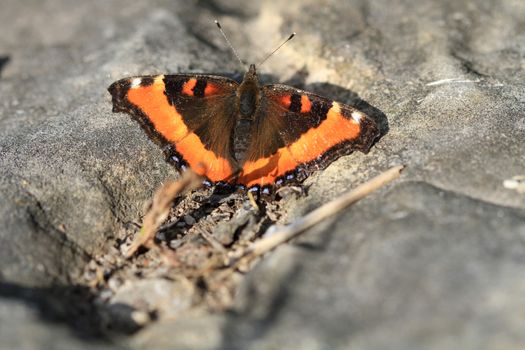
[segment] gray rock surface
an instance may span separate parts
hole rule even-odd
[[[525,173],[525,4],[521,1],[402,1],[312,1],[263,2],[219,1],[170,2],[92,1],[88,2],[3,0],[0,17],[0,348],[102,348],[106,347],[263,349],[291,347],[309,349],[517,349],[525,346],[525,195],[503,186],[503,181]],[[109,248],[118,233],[141,218],[144,203],[165,178],[176,175],[156,147],[127,115],[112,114],[106,87],[115,80],[129,75],[171,72],[232,72],[240,69],[211,21],[218,17],[243,59],[257,61],[280,40],[294,30],[299,35],[261,67],[261,72],[343,102],[360,104],[357,96],[388,117],[389,131],[366,155],[358,153],[342,158],[307,180],[308,196],[285,204],[292,217],[300,215],[396,163],[408,166],[400,182],[375,194],[314,229],[293,244],[276,249],[247,275],[229,312],[213,314],[197,309],[182,317],[155,321],[131,336],[82,335],[83,323],[72,324],[70,314],[73,276],[81,271],[91,256]]]

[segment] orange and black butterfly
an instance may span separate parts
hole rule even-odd
[[[182,74],[130,77],[115,82],[108,89],[112,97],[114,112],[126,112],[136,119],[151,138],[164,150],[167,160],[182,171],[190,168],[205,178],[204,184],[236,187],[269,194],[275,188],[287,183],[302,181],[312,172],[324,168],[334,160],[355,150],[367,152],[379,134],[379,128],[376,122],[364,113],[352,107],[315,94],[284,85],[277,84],[260,86],[255,65],[250,65],[241,83],[222,76],[194,74]]]

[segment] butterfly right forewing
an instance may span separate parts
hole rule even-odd
[[[364,113],[350,106],[336,102],[324,97],[288,86],[276,84],[263,86],[260,106],[255,117],[252,135],[252,139],[247,158],[239,181],[249,187],[256,186],[262,188],[282,184],[288,181],[302,180],[311,172],[325,167],[334,160],[355,150],[367,151],[379,134],[378,124]]]

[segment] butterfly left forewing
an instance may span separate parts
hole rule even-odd
[[[108,89],[112,96],[114,112],[126,112],[134,117],[153,140],[164,149],[169,161],[182,170],[188,167],[207,178],[211,182],[230,182],[237,169],[237,165],[231,154],[232,147],[230,136],[235,125],[236,115],[235,102],[235,92],[238,85],[235,81],[218,76],[182,74],[178,75],[166,75],[135,77],[123,79],[112,84]]]

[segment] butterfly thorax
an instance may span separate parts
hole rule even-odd
[[[257,75],[255,65],[251,64],[249,70],[249,71],[245,73],[243,80],[238,89],[237,94],[240,115],[241,119],[247,119],[252,120],[256,109],[258,105],[260,95],[259,92],[260,89]]]

